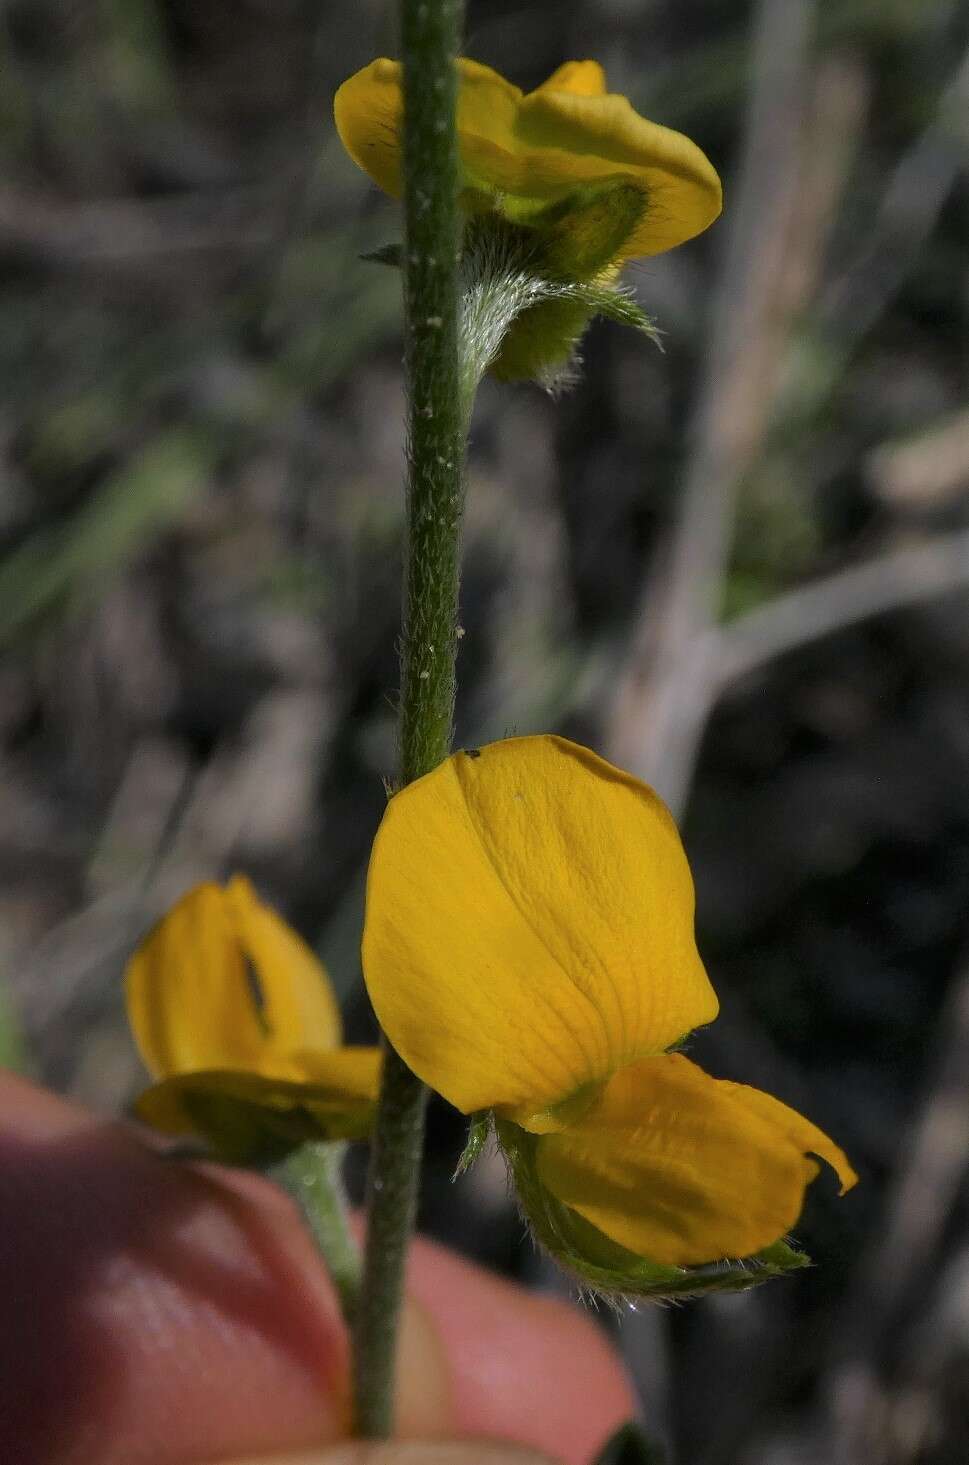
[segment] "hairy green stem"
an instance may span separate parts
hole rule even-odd
[[[463,0],[400,0],[404,83],[404,214],[405,365],[409,402],[407,512],[400,706],[400,781],[402,785],[432,770],[449,753],[454,713],[459,566],[467,405],[462,400],[458,359],[458,171],[455,127],[456,77],[454,65],[463,22]],[[395,1052],[387,1045],[372,1148],[368,1188],[368,1227],[363,1281],[354,1340],[355,1425],[359,1436],[388,1437],[394,1425],[395,1361],[406,1249],[414,1224],[423,1140],[426,1090]]]
[[[434,768],[449,752],[455,695],[456,625],[466,423],[459,378],[457,154],[453,120],[456,88],[453,64],[460,31],[462,0],[403,0],[405,227],[404,233],[405,365],[409,398],[407,520],[400,725],[402,782],[409,782]]]
[[[341,1172],[345,1146],[336,1142],[306,1143],[292,1151],[270,1170],[271,1177],[293,1197],[324,1259],[340,1300],[345,1318],[352,1323],[356,1316],[361,1284],[361,1258],[359,1248],[349,1229]]]

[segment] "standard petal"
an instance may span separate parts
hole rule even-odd
[[[617,94],[595,95],[543,88],[525,97],[519,109],[516,128],[516,153],[521,163],[521,174],[514,192],[551,196],[576,184],[625,179],[641,186],[646,200],[641,221],[622,249],[622,259],[653,255],[674,247],[706,229],[722,211],[722,193],[719,177],[702,150],[685,135],[639,116],[626,98]]]
[[[585,96],[600,96],[606,94],[606,77],[602,66],[593,60],[567,62],[560,66],[536,91],[563,91]]]
[[[259,900],[249,880],[238,874],[226,886],[225,897],[239,942],[250,965],[250,991],[257,1000],[264,1040],[264,1055],[288,1056],[297,1049],[326,1050],[338,1047],[342,1037],[342,1020],[325,968],[310,947],[274,910]]]
[[[338,134],[348,154],[386,193],[398,198],[402,190],[401,155],[403,140],[402,66],[398,62],[380,58],[342,83],[334,98],[334,114]],[[495,187],[496,180],[490,178],[487,160],[491,158],[500,175],[508,170],[504,155],[510,146],[521,91],[490,68],[461,57],[458,62],[459,78],[457,121],[462,158],[465,137],[471,139],[474,156],[484,167],[486,187]]]
[[[459,60],[458,140],[465,187],[473,197],[501,197],[500,209],[509,217],[526,223],[539,208],[589,186],[628,182],[643,193],[643,213],[616,260],[658,254],[700,233],[718,216],[722,205],[720,179],[702,151],[684,135],[640,117],[624,96],[606,93],[603,69],[594,61],[568,62],[528,96],[491,69],[464,58]],[[382,58],[359,71],[338,88],[333,106],[338,133],[349,155],[384,191],[397,198],[401,193],[402,71],[399,63]]]
[[[805,1190],[820,1168],[811,1155],[820,1156],[837,1171],[844,1193],[857,1179],[843,1152],[803,1116],[761,1091],[711,1078],[682,1055],[671,1054],[643,1060],[617,1073],[577,1124],[537,1140],[536,1163],[539,1178],[557,1198],[622,1247],[660,1263],[685,1266],[752,1256],[782,1238],[800,1216]]]
[[[297,1048],[333,1046],[339,1039],[339,1016],[324,970],[305,943],[273,912],[259,903],[247,882],[237,877],[227,890],[211,882],[190,890],[152,929],[128,963],[125,978],[129,1021],[145,1064],[156,1078],[202,1069],[264,1069],[268,1059],[277,1070],[284,1056]]]
[[[337,132],[349,156],[385,193],[398,198],[402,189],[401,175],[402,117],[401,70],[399,63],[381,57],[347,79],[337,90],[334,100],[334,115]]]
[[[165,1077],[191,1069],[254,1066],[264,1043],[264,1034],[248,988],[246,968],[221,886],[207,882],[189,891],[150,931],[127,964],[125,980],[128,1019],[145,1065],[155,1077]]]
[[[206,1139],[220,1157],[242,1163],[314,1139],[362,1139],[370,1130],[378,1090],[381,1056],[377,1048],[348,1048],[312,1058],[305,1078],[293,1079],[233,1070],[200,1071],[167,1078],[144,1092],[135,1103],[135,1115],[159,1131],[172,1135],[195,1135]]]
[[[558,737],[517,738],[453,757],[391,800],[375,842],[370,868],[363,948],[365,977],[378,1017],[396,1048],[417,1073],[464,1112],[491,1107],[523,1122],[602,1081],[619,1067],[645,1053],[659,1053],[690,1030],[715,1018],[718,1006],[693,942],[693,884],[675,824],[651,790],[590,752]]]

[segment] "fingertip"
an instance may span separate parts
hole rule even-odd
[[[189,1459],[238,1460],[285,1449],[319,1451],[346,1433],[349,1415],[349,1348],[332,1288],[292,1204],[266,1181],[211,1166],[175,1164],[144,1145],[130,1128],[100,1119],[31,1085],[0,1075],[0,1211],[3,1221],[0,1280],[9,1325],[0,1336],[0,1413],[5,1441],[16,1438],[21,1457],[53,1465],[75,1458],[79,1439],[90,1462],[150,1458],[158,1465],[181,1465]],[[404,1312],[398,1398],[401,1435],[489,1437],[543,1451],[570,1465],[587,1465],[603,1442],[634,1410],[628,1383],[612,1348],[590,1317],[549,1299],[537,1298],[426,1241],[413,1246]]]
[[[0,1333],[0,1446],[16,1441],[17,1458],[55,1465],[82,1457],[90,1462],[150,1459],[157,1465],[333,1441],[345,1431],[348,1391],[347,1345],[332,1289],[296,1216],[284,1216],[270,1186],[254,1180],[234,1181],[210,1168],[176,1164],[145,1147],[135,1133],[24,1083],[2,1077],[3,1125],[0,1135],[0,1283],[7,1326]]]
[[[567,1465],[588,1465],[608,1437],[635,1415],[635,1401],[623,1365],[600,1327],[584,1311],[553,1299],[537,1296],[458,1258],[431,1242],[419,1240],[412,1249],[408,1283],[411,1294],[426,1310],[439,1334],[449,1365],[451,1405],[459,1433],[515,1441],[561,1459]]]

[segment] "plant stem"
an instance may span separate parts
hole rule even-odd
[[[454,64],[461,32],[464,0],[401,0],[404,95],[404,215],[405,366],[408,392],[408,476],[400,708],[400,785],[431,771],[449,753],[454,713],[458,590],[466,423],[458,361],[458,171],[455,127],[456,77]],[[358,1435],[379,1439],[393,1432],[397,1339],[407,1244],[414,1224],[422,1150],[426,1090],[387,1044],[373,1141],[368,1186],[368,1227],[363,1281],[354,1340],[355,1423]]]
[[[466,423],[459,384],[457,152],[454,129],[455,81],[454,64],[464,0],[402,0],[404,64],[405,288],[405,366],[409,398],[407,518],[400,723],[402,784],[434,769],[450,751],[455,693],[456,625]]]
[[[327,1265],[329,1273],[339,1296],[344,1315],[350,1324],[355,1319],[361,1287],[361,1258],[359,1248],[348,1226],[341,1171],[345,1145],[330,1142],[305,1144],[289,1153],[285,1159],[271,1169],[270,1174],[295,1200]]]

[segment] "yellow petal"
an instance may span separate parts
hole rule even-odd
[[[564,91],[583,96],[600,96],[606,94],[606,79],[604,70],[598,62],[592,60],[567,62],[563,64],[536,91]]]
[[[541,1137],[537,1143],[537,1174],[551,1192],[619,1245],[657,1262],[683,1266],[750,1256],[779,1240],[795,1225],[802,1208],[805,1188],[818,1173],[817,1154],[837,1170],[844,1193],[858,1179],[842,1151],[813,1124],[765,1092],[713,1079],[682,1055],[672,1054],[642,1060],[615,1075],[580,1121],[564,1131]]]
[[[135,1113],[145,1122],[164,1133],[197,1135],[207,1139],[222,1157],[242,1161],[275,1146],[287,1147],[311,1139],[361,1138],[369,1131],[378,1090],[381,1056],[378,1048],[345,1048],[329,1054],[315,1054],[307,1067],[307,1076],[300,1080],[226,1069],[172,1076],[151,1087],[136,1100]]]
[[[225,889],[225,898],[232,916],[237,938],[251,967],[262,999],[262,1024],[266,1032],[267,1052],[286,1056],[298,1049],[321,1051],[338,1047],[342,1038],[342,1020],[332,987],[322,964],[311,948],[273,909],[259,900],[249,880],[236,874]]]
[[[338,136],[351,159],[376,182],[381,189],[393,197],[399,197],[402,187],[401,179],[402,115],[401,69],[398,63],[381,57],[346,80],[337,90],[334,100],[334,115]]]
[[[634,184],[644,194],[643,216],[616,259],[653,255],[676,245],[706,229],[722,207],[720,180],[703,152],[686,136],[640,117],[624,96],[606,93],[603,69],[593,61],[565,63],[546,83],[527,95],[489,68],[461,58],[457,118],[459,150],[468,197],[492,197],[508,217],[525,222],[535,210],[582,187],[623,181]],[[337,131],[350,157],[394,198],[401,193],[402,71],[399,63],[380,58],[344,82],[335,95],[334,108]]]
[[[716,1017],[717,1003],[696,950],[693,933],[693,883],[671,815],[652,791],[587,750],[558,737],[517,738],[456,756],[391,799],[377,836],[370,865],[363,951],[366,982],[378,1017],[395,1047],[418,1074],[465,1113],[489,1107],[524,1122],[595,1084],[639,1055],[660,1052],[693,1028]]]
[[[334,98],[334,114],[338,135],[351,158],[387,193],[398,198],[402,190],[401,159],[403,140],[402,68],[400,63],[381,57],[352,76],[339,87]],[[458,134],[474,137],[480,155],[487,156],[491,150],[499,154],[510,140],[522,92],[490,68],[461,57],[459,63]]]
[[[226,889],[209,882],[193,889],[153,928],[128,963],[125,979],[129,1021],[144,1062],[153,1075],[161,1078],[201,1069],[281,1070],[294,1052],[304,1048],[327,1050],[340,1042],[340,1016],[324,969],[307,945],[273,911],[259,902],[247,880],[237,876]]]
[[[640,223],[623,248],[622,259],[658,254],[706,230],[722,210],[722,193],[718,175],[702,151],[685,135],[640,117],[625,97],[614,94],[600,96],[543,89],[524,97],[518,113],[515,139],[522,170],[513,193],[554,196],[570,185],[624,179],[642,186],[646,204]]]

